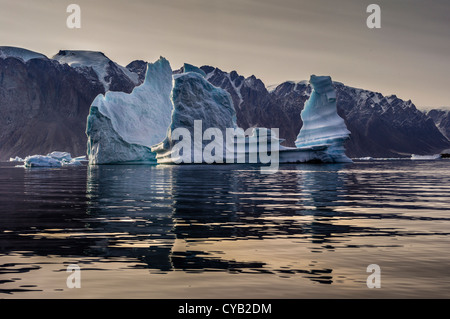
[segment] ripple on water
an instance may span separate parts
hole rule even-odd
[[[276,297],[282,295],[309,297],[307,291],[315,291],[326,296],[360,296],[368,293],[365,284],[367,265],[375,263],[390,271],[382,278],[386,296],[410,296],[412,287],[418,297],[449,293],[449,280],[433,272],[450,262],[448,247],[450,235],[450,171],[447,162],[376,161],[349,165],[282,165],[278,174],[262,175],[257,167],[236,165],[200,166],[106,166],[71,169],[25,170],[6,163],[0,163],[0,245],[2,249],[0,257],[0,293],[13,296],[29,295],[42,296],[67,292],[66,287],[55,286],[56,277],[64,275],[64,264],[80,263],[92,284],[123,285],[119,279],[110,284],[111,275],[119,271],[118,279],[126,275],[133,284],[127,289],[139,296],[146,296],[151,292],[141,287],[152,282],[163,297],[168,285],[197,282],[196,296],[212,291],[200,284],[204,278],[245,295],[248,288],[257,286],[262,295]],[[236,281],[230,276],[242,276],[244,282]],[[405,262],[414,263],[418,267],[406,267]],[[407,276],[413,279],[405,286]],[[97,288],[99,294],[107,292]]]

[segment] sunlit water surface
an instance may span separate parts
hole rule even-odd
[[[278,174],[262,175],[258,167],[242,165],[144,166],[109,166],[53,169],[23,169],[12,163],[0,163],[0,298],[336,298],[371,298],[450,297],[450,161],[399,161],[358,162],[344,165],[282,165]],[[380,289],[367,287],[367,266],[375,264],[381,268]],[[69,288],[67,267],[72,264],[79,265],[81,288]]]

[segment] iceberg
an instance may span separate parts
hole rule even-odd
[[[310,97],[306,103],[301,114],[303,125],[295,143],[298,148],[306,148],[311,147],[326,146],[326,149],[321,160],[325,162],[353,162],[345,154],[344,142],[349,138],[350,133],[346,126],[344,120],[337,114],[336,97],[336,93],[333,87],[331,77],[327,76],[319,76],[311,75],[310,82],[313,89]]]
[[[47,156],[57,160],[61,162],[62,161],[70,162],[72,159],[71,154],[67,152],[56,151],[50,152],[52,153],[47,154]]]
[[[51,157],[52,156],[37,155],[33,155],[31,156],[27,156],[24,161],[24,167],[61,167],[62,165],[61,161]]]
[[[71,160],[70,162],[66,161],[62,161],[61,164],[61,166],[65,166],[63,167],[70,166],[81,166],[83,165],[81,161]]]
[[[314,90],[302,113],[304,124],[298,136],[296,147],[286,147],[281,145],[284,139],[278,139],[276,129],[260,128],[252,128],[246,132],[236,126],[236,113],[230,96],[228,92],[209,83],[204,77],[204,72],[199,72],[198,68],[186,64],[183,68],[184,73],[174,75],[174,85],[172,93],[172,100],[174,108],[170,125],[165,140],[151,148],[156,154],[157,163],[268,163],[269,148],[271,156],[269,160],[279,163],[332,162],[352,162],[345,154],[344,143],[350,133],[347,129],[343,120],[337,113],[336,104],[336,96],[330,77],[322,77],[312,76],[310,81],[313,86]],[[229,138],[231,131],[233,136],[232,140],[225,139],[224,143],[219,143],[225,137]],[[180,129],[185,130],[183,136],[180,142]],[[209,151],[214,148],[214,152]]]
[[[159,164],[202,163],[267,163],[270,158],[267,154],[267,147],[265,157],[261,156],[260,144],[264,141],[266,145],[276,145],[277,149],[282,140],[278,139],[275,132],[265,128],[253,128],[246,132],[237,126],[236,112],[230,94],[225,90],[213,85],[205,79],[205,73],[198,68],[185,64],[183,68],[184,73],[173,75],[174,85],[172,92],[173,111],[170,125],[168,129],[166,138],[160,143],[152,147],[152,151],[156,153],[156,159]],[[180,132],[182,138],[180,142]]]
[[[204,73],[199,72],[194,68],[185,66],[183,70],[193,70],[180,74],[175,74],[173,77],[174,86],[172,92],[173,112],[168,126],[167,135],[160,143],[152,147],[152,151],[155,152],[158,163],[175,163],[179,162],[178,149],[173,147],[178,143],[178,136],[174,136],[174,130],[181,128],[187,130],[186,133],[191,137],[190,141],[183,140],[184,143],[189,142],[184,151],[190,155],[184,154],[184,163],[201,163],[205,160],[202,155],[204,147],[209,143],[203,140],[204,133],[209,128],[214,128],[220,131],[224,135],[226,128],[233,128],[237,127],[236,120],[236,115],[231,97],[228,92],[209,83],[204,77]],[[224,150],[222,147],[220,157],[223,160]],[[200,150],[200,156],[195,155]],[[200,139],[194,138],[198,136],[202,137]]]
[[[194,72],[199,74],[203,76],[204,77],[206,77],[206,73],[201,69],[193,65],[186,63],[185,63],[183,67],[183,73]]]
[[[340,162],[352,162],[345,154],[344,143],[350,133],[347,129],[343,120],[337,113],[336,104],[336,95],[330,77],[312,75],[310,80],[313,91],[301,114],[304,124],[298,136],[295,147],[282,146],[283,139],[278,138],[278,129],[258,128],[251,128],[245,131],[237,126],[236,112],[230,94],[222,88],[212,85],[206,78],[205,72],[196,66],[185,64],[181,69],[181,73],[173,74],[169,63],[164,57],[152,64],[148,64],[146,76],[144,82],[130,93],[112,92],[97,96],[91,106],[87,122],[88,149],[87,153],[90,164],[144,163],[157,164],[204,163],[252,163],[265,164],[269,163]]]
[[[151,163],[156,164],[155,154],[150,150],[152,146],[162,141],[166,136],[167,129],[171,122],[171,116],[173,105],[170,97],[172,89],[172,70],[168,61],[161,57],[157,62],[148,64],[145,80],[140,86],[135,87],[131,93],[115,92],[110,91],[103,95],[98,95],[91,105],[90,111],[87,121],[86,133],[88,137],[88,144],[87,153],[90,164],[139,163]]]
[[[88,163],[86,156],[78,156],[80,157],[73,158],[70,160],[63,159],[61,162],[62,166],[81,166],[86,163]]]
[[[65,166],[81,166],[87,162],[86,156],[81,156],[74,158],[72,158],[71,154],[66,152],[55,151],[45,155],[31,155],[22,160],[24,163],[23,167],[27,168],[38,167],[42,167],[57,168]],[[18,161],[17,157],[12,160]]]
[[[355,160],[366,161],[371,161],[376,160],[372,157],[361,157],[359,158],[355,158]]]
[[[81,156],[79,156],[72,159],[72,161],[75,161],[83,163],[87,163],[88,161],[85,155]]]
[[[412,154],[411,156],[411,160],[434,160],[441,159],[441,154],[427,155],[420,155]]]
[[[20,158],[22,157],[17,156],[13,158],[10,158],[9,161],[12,162],[24,162],[24,159]]]

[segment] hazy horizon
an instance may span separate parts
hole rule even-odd
[[[50,57],[62,50],[84,50],[99,51],[123,66],[136,59],[152,62],[164,55],[175,69],[181,67],[184,62],[200,66],[210,65],[229,72],[233,70],[246,77],[254,75],[268,86],[288,81],[308,80],[311,74],[330,75],[334,80],[350,86],[392,95],[411,101],[420,109],[450,107],[449,79],[450,67],[448,60],[450,52],[450,3],[443,0],[427,1],[388,0],[370,1],[347,0],[335,1],[327,0],[307,1],[281,0],[277,1],[263,0],[155,0],[151,1],[137,0],[127,2],[123,0],[82,0],[74,2],[81,6],[81,29],[66,28],[67,6],[74,1],[41,0],[24,1],[0,0],[0,46],[15,46],[38,52]],[[366,8],[372,2],[381,6],[381,29],[368,29]]]

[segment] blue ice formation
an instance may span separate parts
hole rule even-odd
[[[138,86],[130,93],[108,91],[105,95],[99,94],[92,103],[87,121],[86,133],[88,137],[87,153],[90,164],[137,163],[156,163],[155,155],[151,150],[151,146],[160,142],[165,138],[167,129],[171,121],[172,103],[170,97],[172,89],[172,70],[168,61],[162,57],[153,64],[148,63],[145,81]]]
[[[183,73],[194,72],[199,74],[203,76],[204,77],[206,77],[206,73],[204,71],[197,67],[193,65],[185,63],[183,67]]]
[[[160,143],[151,148],[157,155],[158,163],[168,163],[177,162],[180,160],[173,147],[178,143],[185,142],[189,142],[183,152],[189,152],[189,156],[184,153],[184,162],[198,163],[206,160],[201,157],[195,156],[196,150],[202,150],[209,143],[201,138],[196,140],[196,135],[202,137],[208,128],[215,128],[224,133],[227,128],[236,128],[236,114],[230,94],[228,92],[209,83],[200,72],[193,68],[187,68],[185,64],[185,73],[173,75],[174,85],[172,92],[173,111],[170,125],[168,129],[166,138]],[[187,130],[185,135],[189,134],[191,138],[190,141],[178,141],[178,136],[174,138],[174,130],[178,128],[183,128]],[[220,151],[223,156],[225,150],[221,149]]]
[[[152,148],[159,163],[261,163],[261,156],[269,150],[277,152],[277,156],[269,159],[281,163],[325,162],[327,163],[352,162],[345,154],[344,143],[350,133],[347,129],[343,120],[337,113],[336,104],[336,94],[331,82],[331,78],[326,76],[322,77],[312,76],[310,82],[314,89],[301,115],[304,123],[296,142],[296,147],[285,147],[280,144],[284,141],[278,138],[275,131],[264,128],[253,128],[249,134],[236,126],[236,113],[230,96],[225,90],[212,86],[195,67],[184,65],[185,73],[174,75],[174,87],[172,93],[172,100],[174,107],[171,123],[165,140]],[[211,147],[213,138],[201,139],[207,133],[209,128],[216,128],[220,132],[214,134],[214,142],[219,138],[223,139],[222,147],[214,151],[214,156],[204,151],[207,147]],[[179,138],[178,134],[174,137],[175,129],[187,129],[191,144],[183,145],[183,152],[178,146],[185,142]],[[235,138],[231,146],[226,139],[228,127],[234,130]],[[201,138],[195,139],[196,135]],[[186,159],[186,150],[188,154]]]
[[[349,138],[350,134],[343,119],[337,114],[336,97],[336,93],[333,87],[331,77],[327,76],[318,76],[312,75],[310,78],[310,83],[313,89],[310,97],[306,103],[301,114],[303,125],[295,143],[298,148],[308,148],[313,147],[326,146],[326,148],[321,156],[321,161],[326,162],[353,162],[345,154],[344,142]]]
[[[185,64],[184,73],[174,75],[174,86],[172,92],[172,100],[174,108],[172,118],[165,140],[151,148],[156,153],[157,162],[166,164],[179,163],[261,163],[259,146],[263,141],[268,145],[276,144],[278,146],[281,142],[271,130],[264,128],[252,128],[249,135],[237,126],[236,114],[230,94],[226,90],[214,86],[205,79],[200,69]],[[180,131],[183,135],[179,136]]]

